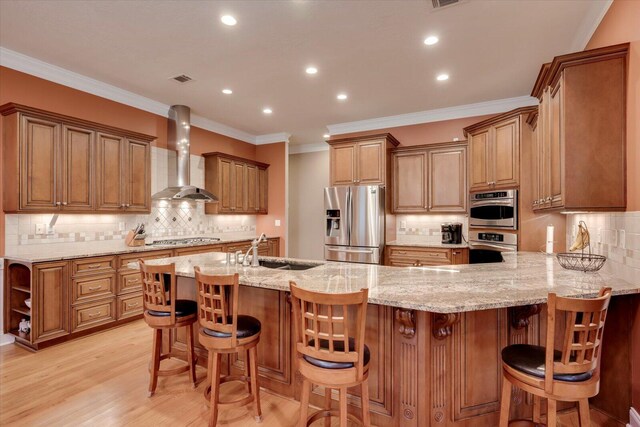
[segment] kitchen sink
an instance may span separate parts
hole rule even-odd
[[[274,269],[287,270],[307,270],[318,266],[323,264],[299,264],[289,263],[285,261],[275,261],[259,260],[259,265],[263,267]]]

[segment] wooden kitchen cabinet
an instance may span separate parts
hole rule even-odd
[[[415,267],[445,265],[468,264],[468,254],[469,250],[466,248],[433,248],[413,246],[389,245],[385,247],[385,261],[383,265],[397,267]]]
[[[36,343],[70,334],[69,315],[68,270],[68,261],[37,264],[33,269],[31,327],[32,341]]]
[[[399,142],[389,133],[359,137],[338,139],[327,141],[330,146],[330,181],[332,186],[347,185],[385,185],[387,181],[388,161],[388,153],[390,149],[399,145]]]
[[[233,156],[218,152],[202,154],[205,158],[205,188],[218,197],[219,203],[210,203],[205,205],[205,212],[209,214],[268,214],[268,170],[269,165],[251,160]]]
[[[84,213],[111,211],[150,212],[150,143],[153,137],[16,104],[11,103],[0,106],[0,112],[3,116],[4,137],[3,142],[4,212],[53,213],[57,212]]]
[[[534,185],[533,211],[540,211],[567,209],[594,210],[624,210],[626,206],[626,154],[625,150],[626,90],[626,63],[628,51],[628,43],[556,57],[550,64],[543,66],[532,92],[540,101],[537,114],[532,116],[529,122],[536,131],[535,150],[533,155]]]
[[[466,144],[455,144],[447,143],[397,148],[392,151],[392,209],[394,213],[427,213],[434,212],[443,213],[466,212],[467,200],[467,151]]]
[[[494,189],[517,188],[520,184],[520,146],[522,139],[522,127],[525,122],[527,115],[534,111],[536,107],[523,107],[499,115],[464,128],[464,132],[469,142],[469,191],[490,191]]]

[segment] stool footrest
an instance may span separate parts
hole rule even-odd
[[[219,401],[218,404],[219,406],[232,405],[241,406],[239,405],[244,405],[253,401],[254,401],[254,394],[248,394],[233,401]],[[204,391],[204,396],[207,403],[210,403],[210,399],[211,387],[209,384]]]
[[[320,419],[327,417],[340,417],[340,410],[331,410],[321,409],[311,414],[307,419],[306,425],[308,426]],[[364,425],[362,419],[353,414],[349,413],[347,415],[347,419],[358,424],[362,426]]]

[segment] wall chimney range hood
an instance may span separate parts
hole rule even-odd
[[[207,202],[217,202],[218,198],[207,190],[190,185],[190,107],[179,105],[175,105],[170,108],[169,114],[168,139],[168,148],[177,152],[176,164],[177,168],[177,181],[175,186],[171,186],[152,195],[152,200],[191,200]]]

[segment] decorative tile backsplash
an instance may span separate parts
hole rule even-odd
[[[567,251],[574,241],[577,231],[579,221],[584,221],[588,227],[591,238],[591,249],[593,253],[606,256],[607,260],[603,269],[619,277],[632,283],[640,283],[640,212],[618,212],[616,213],[584,213],[567,215]]]
[[[218,236],[226,234],[233,238],[254,237],[256,233],[256,217],[249,215],[205,215],[203,202],[180,202],[154,201],[149,215],[124,214],[92,214],[88,215],[60,214],[54,222],[54,214],[5,214],[5,253],[12,253],[18,246],[117,240],[123,240],[129,230],[134,228],[138,223],[144,223],[148,239],[168,238],[182,236]],[[151,155],[152,175],[151,190],[152,194],[166,187],[172,181],[171,170],[175,177],[175,152],[152,146]],[[204,186],[204,158],[191,155],[191,185]],[[37,227],[45,227],[53,222],[51,234],[37,234]]]
[[[396,228],[397,240],[409,243],[416,242],[431,244],[440,243],[442,239],[441,230],[442,223],[458,222],[463,224],[463,235],[464,239],[468,239],[468,217],[465,215],[396,215]]]

